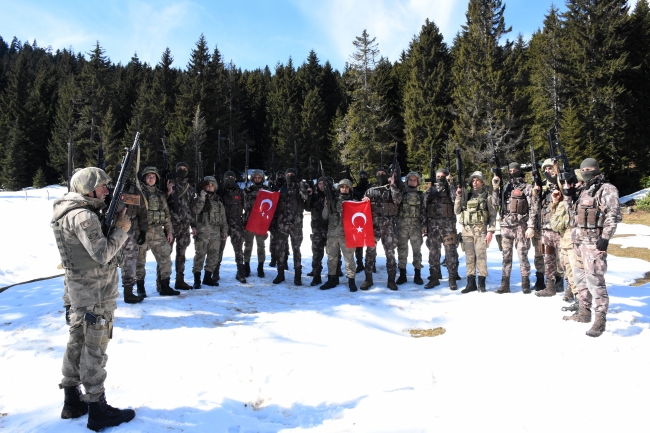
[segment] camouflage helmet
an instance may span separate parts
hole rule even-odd
[[[75,192],[81,195],[85,195],[93,191],[101,185],[108,184],[112,180],[102,169],[95,167],[87,167],[75,172],[70,181],[70,191]]]
[[[148,166],[143,169],[141,178],[144,181],[147,174],[151,173],[155,174],[157,178],[156,182],[158,182],[160,180],[160,176],[158,171],[156,167],[152,166]]]
[[[475,178],[479,179],[485,186],[485,180],[482,172],[480,171],[476,171],[472,173],[469,178],[469,182],[470,184],[472,183],[474,178]]]
[[[203,180],[204,182],[205,183],[213,185],[216,189],[218,186],[217,181],[215,177],[211,176],[205,176]]]
[[[421,183],[421,178],[418,172],[409,172],[406,176],[404,181],[408,183],[409,177],[416,177],[417,179],[417,185],[420,185]]]
[[[258,169],[253,169],[251,173],[251,179],[256,176],[260,176],[264,181],[265,176],[263,171]]]
[[[346,179],[341,179],[338,184],[337,189],[340,189],[341,187],[341,186],[345,185],[349,187],[350,189],[354,188],[352,187],[352,183],[350,180]]]
[[[554,166],[553,160],[549,158],[545,160],[544,161],[542,164],[542,170],[549,166],[552,167]]]

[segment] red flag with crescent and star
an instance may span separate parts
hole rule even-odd
[[[342,215],[343,225],[346,243],[346,248],[369,247],[375,247],[375,242],[370,201],[354,202],[356,201],[344,201],[342,205]]]
[[[280,191],[273,192],[261,189],[259,189],[256,200],[253,206],[247,223],[245,229],[258,235],[266,235],[274,215],[276,209],[276,205],[279,199]]]

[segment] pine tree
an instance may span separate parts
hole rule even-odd
[[[5,189],[11,191],[16,191],[27,186],[29,182],[26,178],[25,167],[25,154],[24,150],[27,145],[27,140],[17,121],[15,121],[8,135],[0,172],[0,185]]]
[[[45,174],[45,173],[42,167],[39,167],[36,172],[33,178],[33,187],[36,188],[42,188],[46,186],[47,186],[47,180]]]
[[[300,119],[301,107],[298,102],[300,89],[297,80],[291,57],[285,66],[279,62],[276,66],[275,73],[271,80],[267,102],[267,119],[272,152],[274,152],[276,169],[285,169],[294,165],[294,141],[298,140],[301,127]]]

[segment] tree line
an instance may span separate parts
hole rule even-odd
[[[163,169],[163,139],[173,162],[185,160],[196,173],[199,151],[204,174],[211,174],[218,167],[243,172],[246,146],[250,152],[250,168],[282,170],[295,165],[296,155],[305,178],[310,159],[314,168],[321,159],[327,173],[337,177],[346,166],[354,173],[390,164],[395,150],[403,173],[414,170],[427,177],[431,158],[436,168],[446,165],[446,153],[460,147],[467,169],[489,170],[494,149],[505,156],[504,161],[528,162],[531,144],[540,160],[549,156],[546,134],[550,129],[557,133],[572,163],[577,166],[584,157],[596,157],[607,177],[624,193],[649,185],[650,121],[650,9],[647,0],[639,0],[632,10],[624,0],[567,0],[565,13],[551,5],[542,27],[527,41],[520,34],[511,40],[504,18],[505,3],[500,0],[469,0],[465,23],[448,46],[435,23],[427,19],[396,62],[382,56],[378,42],[365,30],[352,41],[350,57],[343,71],[335,70],[329,62],[322,63],[314,51],[297,67],[293,60],[249,71],[225,61],[217,47],[211,50],[205,37],[201,34],[184,69],[175,66],[172,53],[167,47],[156,66],[141,62],[136,53],[126,65],[112,63],[99,42],[86,55],[69,49],[53,50],[13,38],[10,43],[0,38],[0,187],[11,190],[66,181],[68,141],[73,143],[75,167],[96,165],[100,143],[104,152],[107,172],[111,173],[139,130],[141,147],[141,167],[151,164]]]

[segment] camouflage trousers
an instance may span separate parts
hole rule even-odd
[[[270,244],[269,248],[271,257],[271,260],[275,259],[277,262],[278,258],[276,254],[278,250],[277,248],[278,238],[278,232],[276,228],[272,228],[270,231]],[[285,254],[287,257],[290,253],[289,251],[288,242],[285,247]]]
[[[397,265],[395,256],[395,252],[398,242],[395,228],[395,224],[393,220],[389,218],[378,218],[376,222],[373,223],[374,231],[374,236],[376,244],[381,240],[386,256],[386,263],[387,271],[397,273]],[[365,272],[370,274],[375,266],[377,253],[376,247],[367,247],[366,254]]]
[[[413,265],[415,269],[422,269],[422,255],[421,251],[423,242],[422,232],[422,228],[420,224],[419,218],[399,218],[397,226],[398,228],[398,244],[397,248],[398,256],[398,267],[402,269],[406,268],[408,256],[408,244],[410,241],[413,254]]]
[[[294,270],[301,269],[301,253],[300,249],[303,239],[303,225],[301,221],[292,225],[278,225],[278,231],[276,232],[277,240],[275,255],[279,266],[287,261],[287,256],[289,237],[291,240],[291,246],[293,253]]]
[[[464,225],[462,232],[462,238],[466,259],[466,272],[468,276],[476,275],[477,268],[479,277],[488,277],[487,262],[487,244],[486,240],[487,232],[487,227],[482,225]]]
[[[605,274],[607,270],[607,254],[603,252],[598,251],[595,244],[574,244],[574,250],[576,257],[576,265],[573,271],[574,281],[578,291],[579,301],[584,304],[587,308],[591,308],[593,300],[594,305],[594,312],[599,313],[608,313],[609,298],[605,282]]]
[[[323,267],[322,262],[324,255],[326,245],[328,245],[328,267],[329,265],[329,257],[328,232],[327,227],[312,226],[312,234],[310,234],[312,255],[312,269],[316,275],[322,273],[322,269]]]
[[[545,276],[547,280],[553,279],[557,276],[562,276],[563,274],[559,258],[560,250],[560,235],[556,232],[552,230],[548,230],[542,230],[542,243],[544,251]]]
[[[206,225],[197,227],[197,233],[194,238],[195,246],[195,253],[192,271],[194,273],[200,273],[203,267],[207,271],[213,273],[219,262],[221,248],[221,244],[226,242],[221,240],[221,227],[213,225]]]
[[[364,256],[364,249],[363,247],[359,247],[355,249],[355,255],[357,262],[359,262],[363,260]],[[367,252],[367,247],[366,249],[366,254]]]
[[[503,255],[503,276],[509,278],[512,270],[513,248],[517,248],[518,257],[520,262],[520,269],[522,277],[530,276],[530,264],[528,258],[528,253],[530,246],[530,239],[526,238],[525,233],[527,228],[526,223],[521,223],[514,226],[508,227],[501,227]]]
[[[190,225],[185,225],[179,224],[173,226],[174,236],[174,242],[176,242],[175,270],[177,277],[184,274],[186,258],[186,252],[191,240],[191,229]]]
[[[531,239],[531,244],[534,250],[534,263],[535,271],[541,273],[545,273],[544,259],[544,255],[540,246],[541,234],[538,230],[535,233],[535,237]]]
[[[576,259],[575,253],[572,246],[569,248],[561,248],[560,261],[564,270],[564,278],[566,282],[567,286],[575,296],[578,292],[574,282],[573,269],[575,265]]]
[[[356,268],[354,260],[355,259],[354,254],[356,248],[348,248],[346,245],[345,235],[339,233],[331,236],[327,236],[327,241],[328,259],[327,263],[328,267],[328,275],[336,275],[339,268],[339,263],[342,254],[344,260],[347,278],[354,278],[356,274]]]
[[[258,263],[264,263],[266,257],[265,242],[268,237],[268,233],[264,235],[258,235],[252,232],[244,230],[244,262],[249,263],[251,259],[253,247],[253,242],[256,241],[257,249]]]
[[[139,246],[139,252],[137,260],[136,275],[136,280],[144,280],[146,275],[146,268],[145,270],[147,250],[151,250],[157,263],[157,268],[159,273],[158,277],[162,280],[170,278],[172,265],[171,258],[172,247],[166,237],[162,226],[150,226],[146,235],[146,242]]]
[[[459,260],[457,248],[457,244],[456,223],[455,219],[428,219],[427,226],[427,236],[426,245],[429,250],[429,254],[428,261],[429,267],[438,271],[440,270],[441,248],[441,244],[445,246],[445,256],[447,267],[449,274],[457,274],[458,270]]]
[[[139,247],[137,243],[137,233],[139,233],[133,226],[128,232],[128,237],[123,246],[124,260],[121,269],[122,287],[133,287],[136,282],[136,270],[139,251]]]
[[[89,307],[71,307],[70,316],[71,323],[69,331],[69,338],[64,355],[62,369],[63,378],[60,384],[65,387],[73,387],[83,384],[86,393],[83,397],[86,402],[97,402],[105,390],[104,383],[107,376],[106,365],[108,357],[106,353],[107,346],[112,336],[114,311],[117,307],[115,300]],[[103,318],[106,322],[102,325],[99,319],[95,325],[91,325],[84,320],[85,312],[93,313],[99,318]]]
[[[244,260],[243,247],[245,235],[244,233],[245,231],[241,221],[229,221],[228,224],[229,229],[228,233],[230,237],[230,241],[233,247],[235,256],[236,264],[239,265],[244,265]],[[218,262],[220,266],[222,260],[223,254],[226,244],[226,242],[222,242],[220,247],[219,258]]]

